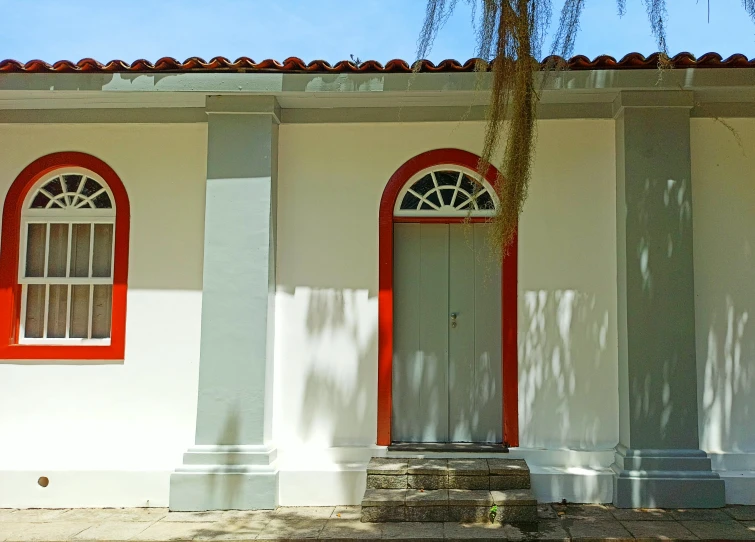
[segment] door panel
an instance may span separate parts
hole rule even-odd
[[[490,246],[488,235],[488,224],[474,224],[475,265],[475,324],[474,328],[475,342],[475,411],[479,421],[472,431],[472,439],[476,442],[502,442],[502,316],[501,267],[500,260]]]
[[[502,442],[501,348],[501,270],[488,249],[486,225],[410,224],[394,224],[394,336],[392,440],[396,442]],[[452,326],[451,313],[456,313],[456,327]]]
[[[405,261],[413,262],[406,269],[395,263],[394,278],[394,299],[399,300],[403,294],[417,301],[400,302],[394,305],[394,417],[393,440],[407,442],[443,442],[448,440],[448,329],[447,324],[448,300],[448,225],[439,224],[396,224],[394,230],[395,261],[398,255]],[[411,251],[418,255],[418,262],[412,261]],[[417,338],[407,337],[416,329]]]
[[[449,225],[450,233],[449,307],[448,312],[457,314],[455,327],[449,327],[449,420],[451,441],[460,442],[472,442],[473,432],[479,421],[476,416],[475,405],[475,367],[475,265],[474,236],[471,228],[461,224]]]

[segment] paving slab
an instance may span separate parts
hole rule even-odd
[[[743,524],[730,519],[729,521],[681,521],[680,523],[698,537],[707,540],[755,540],[755,532],[750,530]]]
[[[455,489],[478,490],[490,490],[489,476],[469,476],[449,474],[448,479],[448,489]]]
[[[228,517],[229,511],[202,511],[200,512],[171,512],[161,519],[162,522],[171,522],[188,523],[192,522],[205,523],[210,523],[221,520]]]
[[[670,510],[671,515],[678,521],[728,521],[732,519],[730,515],[726,513],[723,509],[678,509],[676,510]]]
[[[488,462],[484,459],[448,459],[448,469],[449,475],[482,476],[488,476],[489,472]]]
[[[525,474],[529,475],[529,469],[525,461],[521,459],[507,459],[491,458],[487,460],[490,475],[514,475],[516,476]]]
[[[312,519],[327,519],[331,517],[335,508],[333,505],[328,507],[280,507],[275,510],[272,515],[272,519],[284,519],[290,521],[294,521]]]
[[[375,506],[380,506],[384,507],[391,506],[403,506],[405,502],[407,493],[408,490],[381,489],[371,489],[366,491],[362,501],[362,507]]]
[[[228,541],[238,542],[255,539],[264,529],[272,518],[272,514],[249,511],[247,512],[229,512],[228,516],[222,520],[215,522],[207,532],[199,531],[195,536],[195,540]]]
[[[324,539],[363,540],[369,539],[378,540],[382,538],[382,534],[379,523],[363,523],[358,519],[332,519],[327,521],[323,529],[320,533],[319,538]]]
[[[558,520],[543,520],[534,524],[524,525],[503,525],[503,530],[508,540],[514,541],[537,540],[549,542],[565,542],[570,540],[569,535]]]
[[[452,489],[448,491],[448,501],[450,506],[487,506],[489,507],[493,505],[493,498],[490,491],[482,490],[464,490]]]
[[[557,519],[558,517],[555,511],[549,503],[540,503],[537,505],[538,517],[540,519]]]
[[[404,522],[406,519],[406,507],[402,505],[400,506],[362,506],[361,519],[362,522]]]
[[[491,495],[495,504],[501,506],[501,505],[510,506],[531,506],[535,507],[537,505],[537,501],[530,489],[516,489],[512,490],[497,491],[499,490],[491,491]]]
[[[674,518],[670,511],[661,509],[617,509],[615,508],[610,511],[614,518],[620,521],[674,521]]]
[[[722,510],[736,520],[745,521],[755,521],[755,506],[741,505],[730,505]]]
[[[74,522],[23,523],[17,522],[3,524],[0,530],[0,539],[9,542],[59,542],[66,541],[89,528],[92,527],[92,523]]]
[[[75,509],[67,510],[57,518],[61,521],[69,521],[98,522],[102,521],[123,522],[139,522],[152,523],[166,517],[169,513],[167,508],[104,508],[100,509]]]
[[[439,475],[417,474],[409,474],[407,477],[407,485],[409,489],[425,489],[430,490],[447,489],[448,485],[448,476],[445,474]]]
[[[381,475],[371,474],[367,476],[367,483],[366,485],[367,489],[407,489],[407,475]]]
[[[149,526],[138,534],[131,538],[131,540],[146,542],[166,542],[191,541],[200,536],[206,539],[223,534],[222,528],[214,522],[175,522],[159,521]]]
[[[448,459],[413,458],[409,460],[407,473],[410,475],[415,474],[424,475],[447,475],[448,471]]]
[[[696,540],[699,538],[681,524],[675,521],[667,521],[647,520],[645,521],[621,521],[622,525],[638,540]]]
[[[571,536],[572,540],[606,540],[623,542],[624,541],[633,541],[633,537],[629,531],[619,522],[615,520],[610,521],[604,520],[589,521],[567,520],[561,520],[564,527]]]
[[[565,505],[555,503],[551,505],[559,517],[576,520],[583,519],[611,521],[615,520],[613,513],[614,507],[598,504],[569,504]]]
[[[450,521],[449,508],[447,505],[440,505],[436,506],[428,506],[406,507],[406,513],[405,522],[445,522]]]
[[[402,523],[385,523],[380,525],[383,540],[402,540],[423,539],[423,542],[442,542],[444,539],[443,523],[427,523],[406,522]]]
[[[147,529],[151,524],[147,522],[121,521],[110,521],[108,520],[92,526],[74,536],[72,540],[103,542],[129,540]]]
[[[447,521],[451,522],[466,523],[483,523],[487,524],[491,523],[491,513],[490,506],[465,506],[449,505],[448,510],[448,517]]]
[[[447,506],[449,502],[449,494],[448,490],[443,489],[439,490],[419,491],[407,490],[405,504],[408,507],[419,507],[442,506]]]
[[[269,540],[313,538],[318,538],[328,520],[324,519],[301,519],[297,521],[293,521],[283,518],[272,518],[257,537],[257,540]]]
[[[473,540],[482,542],[503,540],[507,540],[507,532],[504,526],[495,523],[479,524],[472,523],[468,524],[450,523],[444,523],[444,535],[447,540]]]
[[[377,458],[373,457],[369,462],[367,468],[367,474],[390,475],[403,475],[407,474],[408,460],[399,458]]]
[[[336,506],[331,516],[331,519],[355,519],[359,520],[361,517],[361,506]]]
[[[59,520],[61,516],[69,511],[68,509],[19,509],[13,510],[9,513],[0,515],[0,521],[6,522],[25,523],[41,523],[55,521]]]

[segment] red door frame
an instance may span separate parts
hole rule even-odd
[[[397,222],[426,222],[457,223],[464,220],[451,218],[435,219],[425,219],[394,217],[394,209],[398,195],[408,180],[424,169],[441,165],[455,165],[477,170],[479,157],[469,152],[457,149],[438,149],[423,153],[407,161],[392,175],[385,188],[381,199],[379,215],[379,262],[378,379],[377,445],[391,445],[392,387],[393,334],[393,225]],[[517,239],[515,238],[502,260],[502,352],[503,440],[510,446],[518,446],[519,435],[518,426],[518,364],[517,341]],[[494,187],[499,172],[490,165],[484,178]]]

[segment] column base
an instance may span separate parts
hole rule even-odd
[[[278,506],[278,481],[279,475],[276,463],[276,449],[265,446],[195,446],[184,454],[184,464],[171,474],[170,481],[169,507],[171,511],[241,510],[274,509]]]
[[[614,495],[613,504],[618,508],[716,508],[725,506],[725,484],[717,473],[712,472],[710,460],[705,452],[698,450],[637,450],[618,445],[615,457],[615,461],[611,468],[614,472]]]

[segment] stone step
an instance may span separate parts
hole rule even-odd
[[[411,458],[372,458],[367,469],[367,489],[413,489],[436,490],[446,489],[489,490],[530,489],[530,473],[525,461],[520,459],[489,458],[485,459],[433,459]]]
[[[362,522],[459,522],[467,523],[480,522],[516,523],[537,521],[537,503],[530,489],[517,489],[500,491],[447,489],[428,490],[408,489],[367,489],[362,504]]]

